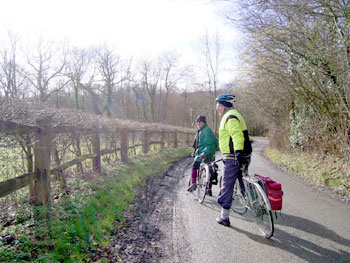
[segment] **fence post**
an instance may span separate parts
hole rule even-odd
[[[28,173],[32,173],[34,170],[33,154],[33,150],[31,145],[32,143],[32,139],[30,135],[26,135],[25,139],[26,147],[26,155],[27,167]],[[34,175],[31,175],[30,177],[29,186],[29,190],[30,200],[34,200]]]
[[[164,150],[165,148],[165,132],[166,131],[162,130],[161,135],[161,150]]]
[[[142,141],[143,147],[142,145],[143,153],[148,153],[149,149],[149,133],[146,129],[143,133],[143,137]]]
[[[73,145],[75,149],[76,158],[77,157],[79,158],[82,154],[81,155],[80,139],[77,135],[75,131],[73,129],[72,133],[72,137]],[[76,168],[78,172],[83,173],[83,167],[82,162],[78,162],[76,165]]]
[[[178,146],[178,135],[176,131],[174,133],[174,148],[177,148]]]
[[[66,186],[66,182],[63,171],[62,170],[58,170],[60,171],[55,172],[56,178],[56,180],[59,180],[60,184],[61,190],[65,190]],[[57,149],[57,145],[53,146],[55,147],[52,147],[53,152],[53,156],[57,167],[59,167],[61,165],[61,161],[59,157],[59,153]]]
[[[93,158],[92,161],[93,170],[98,173],[102,172],[101,171],[101,161],[100,144],[100,136],[99,129],[96,129],[96,131],[94,135],[93,136],[92,141],[93,153],[97,156]]]
[[[187,133],[186,134],[186,148],[188,146],[192,146],[190,145],[191,143],[191,142],[189,138],[189,135],[191,134]]]
[[[38,129],[35,138],[36,142],[34,147],[35,163],[34,165],[36,173],[35,172],[33,183],[34,197],[34,201],[33,199],[35,205],[42,205],[47,206],[50,201],[50,155],[52,127],[51,124],[52,121],[50,116],[41,120],[38,120],[37,123]]]
[[[132,144],[134,147],[135,143],[135,131],[132,131]],[[136,155],[136,149],[137,148],[133,147],[133,154]]]
[[[126,128],[122,128],[120,131],[121,133],[120,140],[121,152],[121,160],[123,163],[127,163],[128,161],[128,132]]]

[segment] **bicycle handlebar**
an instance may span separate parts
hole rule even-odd
[[[210,163],[212,165],[213,165],[219,162],[223,161],[222,157],[221,159],[219,159]]]

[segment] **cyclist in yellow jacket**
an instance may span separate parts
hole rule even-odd
[[[223,157],[224,167],[223,184],[218,197],[218,202],[222,208],[220,217],[216,219],[218,223],[226,226],[230,226],[229,213],[232,202],[233,187],[237,178],[239,179],[241,188],[244,192],[244,188],[241,177],[242,173],[241,169],[243,165],[249,164],[250,160],[251,147],[246,124],[242,115],[232,106],[235,101],[235,95],[225,93],[220,95],[216,99],[216,108],[218,112],[222,117],[219,128],[219,147]]]

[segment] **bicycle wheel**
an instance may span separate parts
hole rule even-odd
[[[206,168],[208,167],[203,166],[205,167],[201,167],[199,171],[197,185],[198,201],[202,204],[204,200],[207,192],[206,190],[209,183],[209,169]]]
[[[231,208],[234,212],[239,214],[243,214],[247,211],[247,207],[246,207],[244,198],[241,192],[241,190],[239,186],[238,180],[236,180],[233,190],[233,198]]]
[[[251,203],[253,212],[254,212],[255,221],[263,235],[268,239],[271,238],[274,232],[274,224],[273,219],[272,212],[270,208],[270,204],[268,199],[265,193],[260,186],[261,185],[256,184],[252,184],[252,198],[256,199]]]

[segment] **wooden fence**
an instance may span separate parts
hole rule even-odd
[[[77,169],[82,166],[82,162],[88,159],[92,159],[92,168],[97,173],[101,172],[101,156],[109,154],[119,154],[121,162],[126,163],[129,161],[130,155],[136,153],[136,148],[141,148],[143,153],[149,153],[151,145],[159,145],[161,150],[167,147],[189,146],[194,138],[195,130],[186,128],[176,127],[157,124],[149,124],[118,120],[106,120],[106,117],[99,116],[91,117],[77,123],[68,125],[58,121],[58,116],[45,116],[37,120],[35,125],[22,124],[17,121],[11,120],[0,120],[0,135],[11,136],[27,136],[32,142],[26,154],[31,157],[31,147],[33,150],[33,168],[28,164],[28,173],[13,178],[0,183],[0,198],[8,195],[24,187],[29,185],[29,191],[31,199],[35,205],[47,205],[50,201],[50,183],[51,175],[55,174],[63,177],[63,171],[68,168],[77,165]],[[55,140],[60,137],[63,138],[70,138],[75,143],[77,150],[73,159],[61,164],[59,153]],[[89,153],[82,154],[80,146],[81,139],[83,135],[88,136],[91,145]],[[68,113],[65,117],[60,115],[61,120],[68,116]],[[93,121],[88,126],[89,119]],[[104,143],[106,148],[101,148]],[[56,163],[54,168],[52,163]]]

